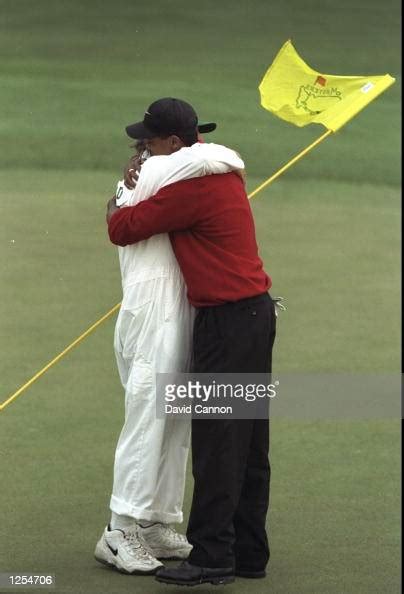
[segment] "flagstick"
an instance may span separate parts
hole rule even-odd
[[[324,134],[293,158],[285,165],[248,195],[249,200],[250,199],[280,176],[283,173],[304,156],[311,150],[317,146],[321,142],[332,133],[332,130],[328,130]]]
[[[114,307],[95,323],[90,327],[80,336],[51,361],[42,369],[5,401],[0,406],[0,411],[1,411],[21,394],[55,364],[92,332],[102,323],[106,320],[122,305],[119,303]]]
[[[83,340],[114,313],[118,310],[121,304],[119,303],[108,312],[88,329],[36,374],[5,401],[0,406],[0,412],[20,395],[47,371]],[[295,157],[268,179],[254,190],[248,197],[250,199],[271,183],[323,140],[332,133],[330,129],[314,142]]]

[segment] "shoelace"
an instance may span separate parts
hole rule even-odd
[[[125,540],[131,550],[136,549],[136,553],[146,559],[150,560],[154,560],[153,556],[151,553],[144,545],[140,540],[137,532],[133,531],[125,532]]]
[[[167,534],[168,537],[172,536],[176,540],[182,543],[186,543],[186,537],[183,535],[177,532],[175,529],[168,525],[162,524],[163,528]]]

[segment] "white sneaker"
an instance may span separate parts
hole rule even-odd
[[[139,537],[136,524],[127,531],[117,530],[111,530],[107,526],[102,536],[96,546],[94,555],[97,561],[107,565],[116,567],[120,572],[131,574],[151,574],[155,573],[156,569],[163,566],[162,563],[155,558]]]
[[[169,525],[160,523],[156,523],[144,528],[138,524],[139,535],[144,541],[152,553],[156,558],[167,559],[187,559],[193,546],[187,540],[185,536],[179,533]]]

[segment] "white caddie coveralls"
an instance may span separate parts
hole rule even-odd
[[[111,510],[117,514],[129,516],[136,519],[166,523],[181,522],[187,458],[190,440],[190,424],[189,420],[170,418],[156,419],[155,373],[188,372],[191,354],[194,311],[187,299],[185,284],[171,245],[168,234],[159,234],[139,243],[118,248],[122,278],[123,298],[115,329],[114,346],[120,376],[125,392],[125,420],[117,446],[115,456],[113,490],[110,503]],[[233,150],[211,143],[197,143],[169,155],[151,157],[143,164],[137,184],[125,206],[131,206],[154,195],[161,187],[181,180],[213,174],[224,173],[237,169],[244,169],[244,163]]]

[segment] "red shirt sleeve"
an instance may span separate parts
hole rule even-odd
[[[153,235],[192,228],[199,220],[201,213],[201,206],[198,197],[201,189],[192,188],[192,179],[171,184],[161,189],[152,197],[134,206],[121,208],[112,215],[108,225],[108,231],[111,242],[120,246],[130,245],[149,238]]]

